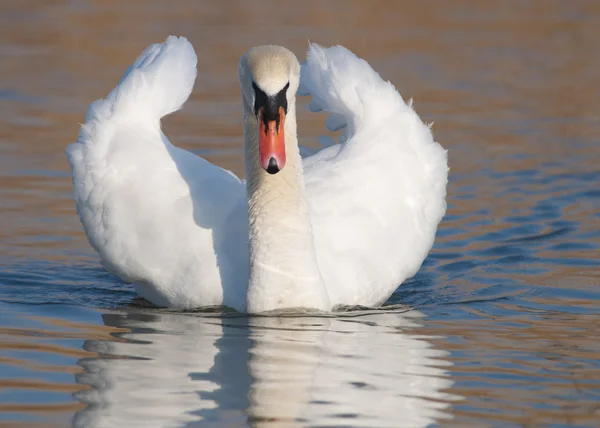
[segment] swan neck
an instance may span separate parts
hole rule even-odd
[[[244,119],[245,145],[245,163],[248,200],[250,272],[248,294],[248,311],[259,312],[290,306],[290,301],[300,306],[327,309],[328,301],[316,260],[313,235],[305,193],[302,161],[299,151],[296,130],[295,106],[291,105],[286,116],[285,138],[286,164],[277,174],[270,174],[260,166],[258,151],[258,123],[256,117],[250,112],[246,112]]]

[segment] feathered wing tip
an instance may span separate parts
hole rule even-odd
[[[187,99],[192,91],[196,76],[197,57],[191,43],[184,37],[169,36],[165,42],[147,47],[131,66],[126,71],[118,84],[105,99],[96,100],[89,106],[86,116],[86,122],[82,125],[77,143],[69,145],[66,152],[71,163],[77,162],[80,156],[81,145],[93,144],[103,140],[104,126],[111,118],[122,117],[128,122],[141,121],[148,123],[156,122],[162,117],[179,109]]]
[[[86,117],[86,122],[97,120],[105,120],[114,115],[125,114],[130,119],[145,119],[156,120],[179,109],[190,95],[196,78],[197,57],[191,43],[184,37],[169,36],[165,42],[147,47],[131,66],[126,71],[118,84],[109,94],[106,99],[96,101],[90,105]]]
[[[178,110],[190,95],[196,76],[197,57],[192,46],[188,40],[182,37],[169,36],[164,43],[151,45],[141,54],[125,73],[118,84],[105,99],[96,100],[89,106],[86,117],[86,122],[82,125],[77,142],[69,145],[66,150],[66,154],[72,167],[74,183],[82,181],[86,171],[84,157],[86,147],[94,147],[101,153],[110,141],[109,135],[112,128],[106,124],[113,119],[126,123],[138,121],[149,123],[157,122],[163,116]]]
[[[145,49],[130,68],[126,71],[119,84],[109,95],[106,99],[114,102],[115,110],[124,109],[135,109],[154,118],[159,118],[178,110],[188,98],[193,88],[197,73],[197,58],[191,43],[184,37],[169,36],[164,43],[152,45]]]
[[[358,146],[370,151],[372,139],[367,138],[353,139],[362,127],[368,127],[375,132],[395,126],[393,133],[399,138],[386,139],[391,145],[411,147],[410,152],[417,153],[418,158],[425,159],[426,178],[422,179],[423,188],[435,195],[426,209],[428,217],[435,219],[431,222],[436,225],[445,210],[445,189],[447,181],[447,155],[445,150],[435,142],[429,125],[425,124],[414,110],[412,98],[407,104],[393,85],[379,76],[368,63],[342,46],[336,46],[325,48],[317,44],[309,44],[307,59],[301,66],[301,84],[297,94],[313,96],[308,108],[313,111],[326,111],[330,113],[325,125],[329,131],[342,130],[339,140],[342,144],[352,140],[357,141]],[[334,140],[328,137],[320,138],[323,148],[333,144]]]
[[[342,143],[355,132],[357,126],[365,120],[369,110],[368,105],[373,102],[387,102],[404,104],[400,95],[390,83],[383,80],[371,67],[368,63],[347,49],[341,46],[336,46],[325,48],[317,44],[310,44],[307,55],[307,60],[302,64],[301,77],[301,84],[297,95],[311,95],[312,99],[309,105],[309,109],[314,112],[323,110],[331,113],[326,122],[327,129],[331,131],[347,128],[340,139]]]

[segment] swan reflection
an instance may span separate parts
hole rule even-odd
[[[199,422],[204,426],[301,426],[317,424],[321,426],[425,426],[445,417],[450,397],[445,391],[452,384],[444,369],[446,352],[435,349],[418,331],[420,313],[415,311],[400,313],[379,312],[337,317],[279,317],[203,316],[166,313],[116,313],[103,315],[105,324],[127,330],[113,341],[86,341],[85,349],[103,354],[103,358],[79,361],[84,370],[76,380],[92,387],[76,397],[89,406],[75,416],[74,425],[84,427],[143,426],[171,426],[194,425]]]

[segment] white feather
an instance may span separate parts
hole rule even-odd
[[[160,130],[160,117],[178,109],[189,96],[196,76],[196,56],[190,43],[184,38],[169,37],[164,44],[152,46],[145,50],[106,99],[94,102],[90,107],[78,141],[67,148],[67,155],[73,171],[73,189],[77,210],[90,244],[98,251],[106,268],[126,281],[135,283],[138,294],[161,306],[188,307],[226,304],[242,310],[245,305],[244,287],[247,279],[247,246],[242,238],[247,232],[246,187],[232,174],[189,152],[173,146]]]
[[[444,214],[448,168],[446,151],[435,141],[429,129],[389,82],[383,81],[366,62],[340,46],[326,49],[314,44],[309,48],[308,59],[302,70],[302,84],[327,112],[341,116],[348,125],[347,141],[340,147],[334,146],[304,160],[307,195],[311,210],[316,252],[332,304],[354,304],[377,305],[383,303],[402,282],[416,273],[432,246],[437,226]]]

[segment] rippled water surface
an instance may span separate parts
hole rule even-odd
[[[0,426],[148,427],[153,426],[392,426],[600,426],[600,119],[600,3],[593,1],[468,1],[438,2],[348,1],[259,2],[3,0],[0,11]],[[163,123],[170,140],[236,172],[242,172],[241,125],[236,62],[249,46],[266,43],[283,44],[303,57],[308,39],[324,44],[343,44],[366,59],[407,98],[414,97],[416,111],[433,126],[436,139],[448,149],[451,169],[447,212],[433,250],[418,274],[398,289],[386,309],[324,316],[248,317],[232,313],[199,312],[182,314],[140,306],[131,287],[105,272],[85,239],[71,202],[69,171],[63,148],[75,139],[89,102],[106,94],[146,44],[160,41],[172,32],[189,37],[199,54],[199,79],[186,108]],[[298,119],[301,142],[312,146],[323,129],[323,118],[303,111]]]

